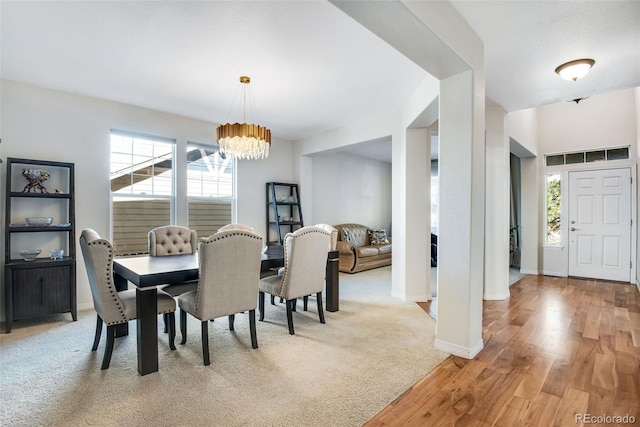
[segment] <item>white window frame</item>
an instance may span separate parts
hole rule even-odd
[[[170,195],[162,194],[137,194],[115,193],[110,189],[109,193],[110,197],[109,204],[109,235],[112,242],[114,238],[113,225],[113,209],[114,197],[128,199],[165,199],[170,201],[170,220],[171,224],[175,224],[176,212],[176,153],[176,149],[177,143],[175,138],[171,138],[121,130],[117,129],[111,129],[110,134],[110,170],[111,168],[111,138],[115,135],[127,138],[170,144],[172,145],[172,166],[171,191]],[[111,184],[111,175],[109,181]]]

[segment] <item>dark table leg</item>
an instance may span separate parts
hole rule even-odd
[[[127,290],[128,286],[128,281],[117,273],[114,273],[114,284],[117,292]],[[123,323],[115,326],[115,337],[127,336],[129,332],[128,323]]]
[[[333,312],[339,311],[339,284],[338,251],[331,251],[328,255],[326,270],[326,311]]]
[[[136,288],[137,322],[137,344],[138,370],[141,376],[158,371],[157,318],[157,292],[154,286],[147,289]]]

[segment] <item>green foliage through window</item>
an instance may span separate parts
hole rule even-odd
[[[560,174],[547,174],[546,196],[547,218],[547,245],[561,245],[561,178]]]

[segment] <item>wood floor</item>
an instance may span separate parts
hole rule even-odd
[[[635,417],[635,425],[640,425],[640,298],[636,286],[604,281],[538,276],[526,276],[510,288],[511,298],[504,301],[485,301],[483,311],[483,331],[484,349],[472,360],[451,356],[367,423],[367,427],[376,426],[578,426],[604,420],[596,425],[633,425],[628,418]],[[628,419],[597,419],[602,416],[621,417],[627,415]],[[594,418],[577,420],[583,414],[589,414]]]

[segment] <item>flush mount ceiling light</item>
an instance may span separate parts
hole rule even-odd
[[[250,82],[250,78],[246,76],[240,76],[240,82],[242,85],[242,93],[243,123],[228,123],[218,126],[217,131],[217,138],[220,148],[220,153],[226,156],[230,156],[242,159],[262,159],[268,157],[271,143],[271,131],[266,127],[255,124],[250,124],[246,123],[246,101],[247,89]]]
[[[585,76],[589,71],[595,62],[593,59],[578,59],[563,64],[559,66],[555,69],[555,72],[560,75],[563,79],[575,81]]]

